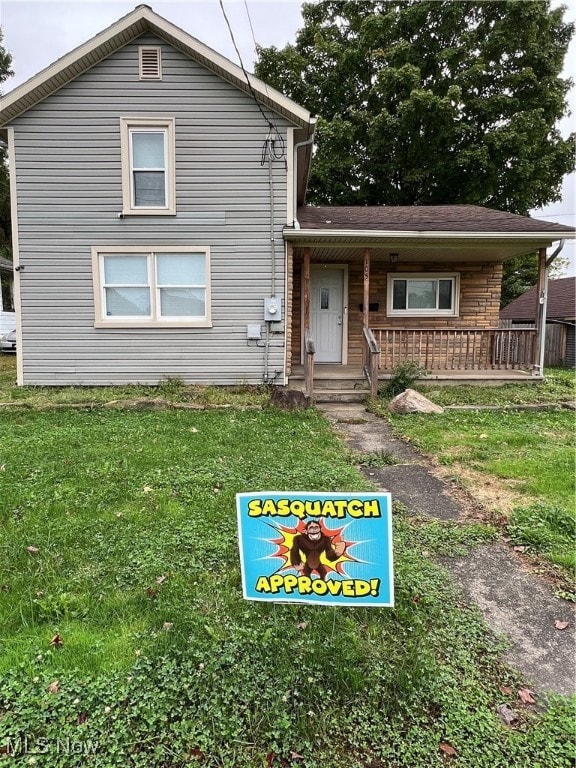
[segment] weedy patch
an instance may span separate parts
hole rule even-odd
[[[450,521],[439,521],[427,519],[417,519],[411,518],[408,524],[408,528],[411,545],[421,551],[425,556],[438,555],[453,557],[466,555],[470,550],[487,543],[497,540],[501,535],[494,526],[481,523],[462,523]]]
[[[576,522],[573,515],[567,509],[543,502],[539,502],[528,506],[518,507],[513,510],[508,527],[510,538],[513,545],[527,545],[545,554],[551,562],[573,572],[576,568],[576,554],[574,550],[574,538],[576,531]]]
[[[391,453],[382,450],[356,455],[356,464],[361,467],[374,468],[381,468],[401,463],[403,462]]]

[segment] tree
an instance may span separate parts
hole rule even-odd
[[[12,251],[11,247],[10,210],[10,197],[6,147],[1,141],[0,143],[0,256],[7,258],[11,258]],[[12,56],[2,47],[3,36],[0,28],[0,85],[9,77],[13,74],[11,67]]]
[[[560,76],[574,25],[563,22],[563,7],[551,10],[549,0],[462,0],[324,0],[303,6],[304,25],[297,35],[295,46],[260,48],[256,74],[319,116],[315,156],[309,186],[309,200],[318,204],[394,205],[463,203],[483,205],[524,215],[560,198],[562,177],[573,169],[575,136],[563,140],[556,125],[567,112],[566,96],[571,82]]]

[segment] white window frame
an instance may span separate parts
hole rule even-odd
[[[139,246],[96,246],[92,249],[92,264],[95,314],[94,327],[99,328],[181,327],[200,328],[212,328],[211,313],[211,284],[210,247],[182,246],[178,247],[170,246],[145,247]],[[205,261],[205,285],[187,286],[205,289],[205,316],[161,317],[160,312],[160,290],[164,285],[160,286],[157,279],[156,256],[164,253],[177,254],[203,254]],[[130,255],[145,255],[147,259],[148,283],[147,287],[150,291],[151,312],[149,316],[107,316],[106,311],[104,258],[109,254]]]
[[[123,205],[123,215],[176,215],[175,185],[175,118],[127,117],[120,117]],[[149,132],[154,133],[162,133],[164,137],[165,206],[137,206],[134,202],[132,136],[134,132]]]
[[[389,273],[387,280],[387,316],[394,317],[455,317],[459,315],[460,273],[437,273],[416,272],[412,273]],[[394,280],[416,281],[447,280],[452,280],[452,307],[449,309],[433,309],[429,308],[417,309],[412,308],[408,309],[393,309]]]

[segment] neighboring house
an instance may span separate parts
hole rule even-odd
[[[316,120],[305,110],[240,68],[142,5],[131,13],[0,100],[0,132],[8,141],[16,217],[13,221],[20,385],[154,383],[175,376],[187,383],[288,383],[304,376],[310,393],[322,374],[365,371],[373,383],[404,359],[416,359],[438,375],[474,372],[488,379],[494,370],[531,369],[534,331],[498,331],[498,314],[502,261],[539,249],[542,266],[546,248],[560,238],[575,236],[569,227],[470,206],[386,208],[312,208],[304,205]],[[501,341],[515,333],[513,346]]]
[[[13,266],[12,262],[0,256],[0,336],[14,330],[16,323],[14,296]]]
[[[546,321],[547,325],[546,336],[545,365],[565,365],[569,367],[576,367],[576,277],[568,277],[548,281],[547,285],[546,308]],[[538,309],[541,297],[535,285],[500,311],[501,326],[506,328],[533,327],[538,316]]]

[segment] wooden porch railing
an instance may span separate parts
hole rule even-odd
[[[310,328],[306,328],[304,332],[304,369],[305,395],[311,398],[313,394],[314,363],[315,345],[313,337]]]
[[[381,370],[391,370],[401,362],[413,361],[426,370],[451,370],[530,369],[534,363],[534,343],[536,331],[527,329],[399,329],[371,328],[380,351],[379,366]]]
[[[370,389],[370,395],[373,399],[377,396],[378,386],[378,372],[381,352],[374,335],[371,329],[363,327],[363,367],[364,373],[369,383]]]

